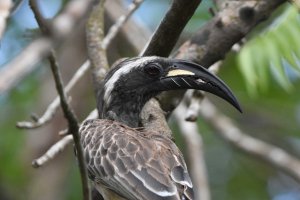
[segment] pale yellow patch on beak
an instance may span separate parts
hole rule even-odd
[[[178,69],[174,69],[174,70],[169,71],[167,75],[167,77],[170,77],[184,75],[194,75],[196,74],[192,72],[187,70]]]

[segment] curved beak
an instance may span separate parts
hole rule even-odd
[[[216,76],[200,65],[190,62],[183,60],[171,59],[169,62],[170,66],[163,76],[160,81],[166,89],[164,90],[183,89],[193,89],[202,90],[213,94],[220,97],[228,102],[238,110],[242,112],[241,108],[237,100],[227,85],[220,79]]]

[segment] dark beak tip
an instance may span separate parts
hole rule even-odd
[[[231,100],[233,101],[230,101],[230,104],[234,107],[241,113],[243,113],[243,111],[239,103],[235,97]]]
[[[243,114],[243,111],[240,105],[238,104],[234,107],[242,114]]]

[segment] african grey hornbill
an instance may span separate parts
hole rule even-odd
[[[81,143],[83,147],[89,175],[95,186],[105,199],[152,200],[174,200],[193,199],[193,187],[182,155],[170,136],[153,130],[145,130],[139,127],[139,115],[145,103],[151,98],[163,91],[190,88],[202,90],[212,93],[224,99],[240,110],[239,104],[227,86],[218,78],[199,65],[183,60],[170,59],[152,56],[154,57],[141,57],[126,59],[113,68],[107,75],[104,81],[104,85],[98,96],[98,109],[100,119],[86,120],[80,128]]]

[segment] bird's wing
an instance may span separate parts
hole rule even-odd
[[[80,129],[81,142],[83,146],[86,162],[90,177],[95,182],[105,186],[125,198],[135,200],[150,200],[157,199],[172,200],[193,199],[193,195],[192,184],[184,161],[180,152],[176,146],[172,141],[157,134],[150,134],[146,132],[141,132],[130,128],[119,123],[108,120],[101,120],[88,120],[84,122]]]

